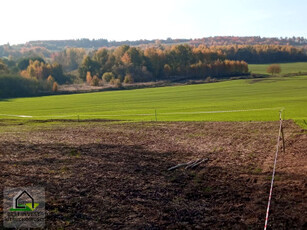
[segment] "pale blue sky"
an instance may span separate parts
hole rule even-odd
[[[88,0],[84,1],[60,0],[6,0],[0,2],[0,19],[1,23],[0,44],[8,43],[12,44],[21,43],[31,40],[65,39],[88,38],[104,38],[113,40],[164,39],[168,37],[177,38],[198,38],[212,36],[252,36],[283,37],[302,36],[307,37],[307,18],[306,14],[307,8],[307,1],[303,0],[106,0]]]

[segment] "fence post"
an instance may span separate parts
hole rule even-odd
[[[282,148],[284,154],[285,152],[285,140],[284,136],[283,123],[281,126],[281,132],[282,144]],[[285,112],[283,108],[280,112],[280,119],[281,121],[284,120],[285,114]]]
[[[282,140],[283,146],[282,144],[283,153],[285,153],[285,141],[283,127],[282,125],[281,130]]]

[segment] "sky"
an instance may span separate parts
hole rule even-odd
[[[306,15],[307,5],[307,0],[85,0],[6,0],[0,2],[0,45],[8,43],[13,44],[22,43],[33,40],[54,40],[88,38],[93,39],[103,38],[117,41],[147,39],[186,38],[199,38],[213,36],[250,36],[273,37],[286,37],[299,36],[307,37],[307,19]]]

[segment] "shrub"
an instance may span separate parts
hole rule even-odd
[[[99,79],[96,75],[92,78],[91,85],[94,86],[98,86],[99,84]]]
[[[124,81],[124,77],[120,74],[118,76],[117,74],[117,79],[120,79],[120,82],[123,82]]]
[[[206,83],[208,83],[212,82],[212,80],[210,76],[208,76],[205,80]]]
[[[117,88],[121,88],[122,87],[122,83],[121,83],[120,79],[118,79],[112,78],[110,82],[110,83],[116,87]]]
[[[115,78],[113,76],[109,82],[111,85],[114,85],[115,81]]]
[[[108,82],[112,81],[111,80],[115,78],[114,74],[111,72],[105,72],[102,77],[103,81]]]
[[[115,80],[114,84],[116,88],[121,88],[122,87],[122,83],[121,83],[120,79],[115,79]]]
[[[133,83],[133,81],[134,81],[132,76],[130,75],[132,74],[127,74],[124,79],[124,83]]]
[[[3,75],[1,76],[0,77],[0,98],[22,97],[25,96],[33,96],[38,94],[45,89],[43,87],[42,85],[39,81],[32,79],[27,79],[17,75]]]

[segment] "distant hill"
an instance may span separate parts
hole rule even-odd
[[[269,38],[257,36],[248,37],[226,36],[216,36],[214,37],[207,37],[196,39],[175,39],[169,38],[164,40],[162,39],[151,40],[121,41],[109,41],[106,39],[92,39],[92,40],[84,38],[82,39],[58,40],[46,40],[30,41],[24,44],[14,45],[10,47],[16,50],[38,47],[47,49],[52,52],[62,50],[67,47],[76,47],[88,49],[97,49],[101,47],[115,47],[123,45],[137,46],[148,45],[156,45],[186,43],[197,46],[202,44],[209,46],[232,45],[280,45],[303,46],[307,46],[307,41],[304,37],[278,38]],[[1,54],[1,49],[9,45],[0,46],[0,56],[5,56]]]
[[[44,47],[50,50],[57,50],[62,49],[66,47],[75,47],[91,49],[96,49],[102,47],[115,47],[123,45],[135,46],[161,44],[170,44],[187,43],[195,45],[201,45],[201,44],[209,46],[226,45],[287,45],[298,46],[307,45],[307,40],[303,37],[281,38],[269,38],[257,36],[249,37],[223,36],[216,36],[214,37],[208,37],[197,39],[173,39],[169,38],[165,40],[161,39],[152,40],[120,41],[109,41],[106,39],[89,40],[91,39],[61,40],[32,41],[23,44],[24,47],[31,47],[35,46]]]
[[[128,41],[130,40],[122,41],[109,41],[106,39],[92,39],[92,40],[84,38],[85,39],[79,39],[73,40],[75,39],[67,40],[55,40],[35,41],[31,41],[26,43],[21,46],[29,48],[32,47],[37,47],[37,46],[46,48],[52,51],[55,50],[59,50],[63,49],[67,47],[75,47],[89,49],[97,49],[101,47],[117,47],[122,45],[137,46],[146,45],[165,44],[188,43],[192,41],[191,39],[171,39],[171,38],[164,40],[144,40]]]
[[[86,39],[54,40],[46,40],[30,41],[24,44],[13,45],[7,44],[0,46],[0,58],[5,58],[13,60],[18,60],[27,57],[39,57],[51,59],[60,52],[64,51],[67,48],[81,48],[86,50],[84,51],[93,51],[103,47],[108,48],[115,48],[124,45],[128,45],[132,47],[148,48],[149,47],[159,47],[169,45],[187,44],[198,47],[199,45],[212,46],[216,46],[218,49],[223,47],[227,49],[232,45],[235,50],[237,46],[245,46],[245,49],[240,51],[249,51],[248,46],[265,46],[269,45],[282,46],[288,46],[288,49],[295,48],[304,48],[300,51],[306,55],[307,45],[307,41],[304,37],[278,38],[269,38],[257,36],[249,37],[225,36],[217,36],[213,37],[208,37],[197,39],[175,39],[169,38],[164,40],[162,39],[151,40],[121,41],[110,41],[106,39]],[[253,63],[259,63],[259,61],[248,59],[241,59]],[[242,60],[237,57],[229,56],[234,60]],[[299,59],[298,61],[305,61],[305,59]],[[268,61],[263,61],[260,63],[268,63]],[[294,61],[289,59],[284,62]],[[282,60],[276,61],[277,60],[271,62],[279,62]]]
[[[298,46],[302,46],[307,45],[307,40],[303,37],[281,38],[271,38],[256,36],[247,37],[227,36],[216,36],[214,37],[209,37],[198,39],[190,40],[189,43],[192,44],[197,45],[204,44],[210,46],[234,45],[285,45]]]

